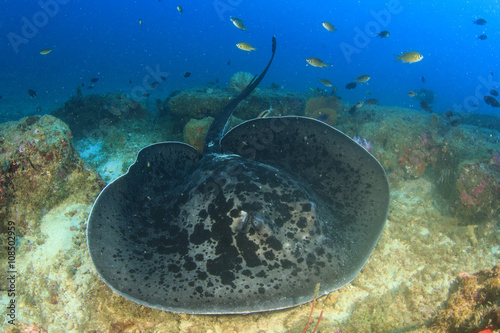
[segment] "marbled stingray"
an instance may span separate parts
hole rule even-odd
[[[88,220],[87,243],[92,262],[104,282],[122,296],[145,306],[169,311],[196,314],[246,313],[287,308],[313,300],[316,283],[320,283],[319,295],[324,295],[350,282],[366,263],[381,234],[388,213],[389,191],[387,177],[382,167],[373,156],[343,133],[320,121],[297,116],[259,118],[245,122],[225,133],[226,124],[237,104],[252,92],[265,75],[274,57],[276,43],[273,37],[273,54],[265,70],[255,79],[217,115],[208,132],[203,155],[187,144],[176,142],[157,143],[143,148],[127,173],[109,184],[96,199]]]

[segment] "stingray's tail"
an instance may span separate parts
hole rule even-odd
[[[255,76],[243,91],[229,102],[217,115],[211,125],[207,133],[205,141],[204,153],[217,152],[220,150],[220,141],[226,131],[226,125],[232,113],[238,104],[254,90],[262,80],[267,72],[273,60],[276,49],[276,37],[273,35],[272,42],[272,56],[267,66],[259,76]]]

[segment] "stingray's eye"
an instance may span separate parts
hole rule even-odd
[[[251,225],[249,222],[253,219],[252,218],[251,214],[247,213],[247,212],[242,210],[240,213],[240,217],[237,219],[235,228],[237,232],[241,232],[244,233],[248,232]]]
[[[252,216],[251,219],[251,224],[257,233],[262,234],[266,233],[269,234],[270,234],[270,230],[269,229],[261,218],[254,216]]]

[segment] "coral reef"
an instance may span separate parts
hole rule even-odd
[[[116,151],[122,147],[126,146],[127,140],[122,130],[118,129],[119,128],[111,127],[103,141],[102,148],[105,152],[112,153]]]
[[[191,119],[184,128],[184,141],[190,145],[197,149],[200,154],[203,152],[204,144],[205,137],[212,122],[214,118],[210,117],[206,117],[199,120],[195,119]]]
[[[168,107],[172,115],[182,119],[179,120],[186,123],[190,119],[201,119],[207,116],[211,116],[214,117],[217,113],[233,96],[233,94],[225,90],[218,88],[193,88],[185,90],[168,99]]]
[[[429,166],[429,165],[434,164],[438,153],[440,149],[432,138],[429,132],[425,132],[420,137],[420,138],[411,145],[405,148],[404,153],[399,160],[399,167],[403,169],[408,176],[414,178],[421,177]]]
[[[146,111],[140,104],[132,100],[123,94],[113,93],[103,95],[92,95],[84,96],[78,95],[71,98],[61,107],[51,112],[52,115],[59,118],[68,124],[73,134],[76,138],[95,136],[102,136],[101,132],[106,132],[109,127],[123,121],[141,119],[146,116]]]
[[[408,177],[405,168],[400,164],[402,157],[407,154],[411,155],[410,148],[418,143],[421,144],[420,138],[422,134],[429,131],[429,125],[430,117],[426,114],[419,114],[415,111],[385,107],[374,105],[360,107],[354,115],[349,115],[345,107],[340,111],[340,115],[336,122],[335,126],[347,134],[352,137],[356,136],[369,139],[373,147],[371,152],[379,161],[383,165],[385,169],[390,171],[391,183],[392,186]]]
[[[418,94],[414,97],[417,99],[428,104],[433,104],[435,97],[435,92],[431,90],[425,88],[421,88],[417,93]]]
[[[500,179],[500,168],[494,165],[479,163],[473,163],[460,166],[456,183],[456,188],[458,195],[453,208],[456,214],[462,217],[467,223],[478,223],[485,219],[491,219],[497,216],[500,209],[500,184],[498,180]]]
[[[370,153],[373,148],[372,144],[365,138],[361,139],[360,137],[354,136],[352,139],[366,150]]]
[[[10,220],[16,222],[18,233],[24,234],[27,228],[37,228],[40,215],[58,204],[62,199],[72,195],[78,195],[86,197],[88,203],[92,202],[104,185],[99,176],[85,167],[72,145],[72,134],[66,124],[51,116],[34,116],[15,122],[4,123],[0,125],[1,148],[0,161],[0,215],[4,223]]]
[[[493,129],[500,131],[500,119],[497,115],[491,114],[466,113],[465,113],[455,113],[453,118],[463,124],[475,126],[482,128]]]
[[[433,180],[436,186],[437,192],[449,203],[454,203],[457,196],[456,183],[459,162],[458,155],[453,148],[450,147],[446,141],[440,151],[438,151],[433,165]],[[449,207],[448,203],[445,207]]]
[[[431,180],[435,186],[437,195],[436,200],[442,200],[442,210],[461,218],[463,224],[480,223],[486,219],[496,218],[500,207],[499,189],[500,175],[498,148],[499,133],[490,129],[468,125],[453,126],[438,116],[408,109],[390,108],[374,105],[360,107],[354,115],[348,115],[344,107],[334,125],[348,135],[368,138],[373,147],[371,152],[388,171],[391,187],[404,186],[405,181],[425,177]],[[307,113],[310,108],[305,108]]]
[[[323,310],[318,332],[460,332],[473,333],[500,329],[500,269],[497,265],[491,270],[479,271],[496,263],[500,254],[498,225],[500,170],[498,119],[474,114],[454,114],[463,123],[455,125],[422,111],[366,104],[350,116],[340,100],[318,94],[307,100],[304,94],[284,91],[275,85],[272,89],[261,88],[240,104],[234,116],[247,120],[272,107],[271,115],[305,114],[316,118],[331,113],[335,126],[352,137],[367,138],[373,147],[371,151],[388,171],[391,184],[391,205],[387,226],[368,263],[349,285],[317,300],[308,331],[312,331]],[[84,139],[76,141],[67,125],[52,116],[32,117],[0,125],[0,216],[3,221],[14,220],[18,229],[19,296],[18,323],[15,328],[4,325],[8,332],[50,331],[108,332],[133,331],[190,332],[302,332],[311,312],[311,303],[285,310],[239,316],[199,316],[170,313],[147,308],[127,300],[115,293],[97,276],[90,263],[85,242],[85,224],[92,202],[104,184],[99,175],[87,169],[73,148],[73,142],[87,162],[109,181],[126,170],[142,146],[161,140],[184,140],[200,150],[212,117],[237,93],[234,89],[210,86],[173,92],[166,100],[155,101],[159,117],[155,126],[163,137],[156,137],[151,133],[152,121],[141,119],[145,111],[120,94],[77,96],[66,103],[68,110],[59,109],[59,115],[74,126],[84,126],[78,135]],[[0,240],[4,246],[5,225],[0,224]],[[478,272],[472,275],[460,274],[449,289],[452,278],[465,271]],[[7,265],[0,265],[0,275],[4,276]],[[8,289],[4,278],[0,290]],[[0,256],[5,263],[5,250]],[[242,121],[233,116],[233,123]]]
[[[250,73],[246,72],[237,72],[231,77],[230,82],[228,86],[231,89],[233,89],[239,92],[243,91],[250,82],[251,82],[254,77],[255,76]]]
[[[235,94],[233,90],[218,88],[199,87],[184,90],[168,99],[168,108],[171,114],[175,117],[174,121],[182,128],[191,119],[201,119],[207,116],[215,117],[217,114]],[[273,111],[271,115],[302,114],[305,100],[303,94],[287,92],[269,88],[260,88],[240,103],[235,111],[235,116],[245,120],[251,119],[257,117],[259,113],[272,107]]]
[[[331,125],[334,125],[337,118],[342,105],[341,101],[335,96],[317,96],[309,98],[305,106],[304,115],[315,119],[320,117],[325,122]]]
[[[433,332],[440,333],[459,333],[478,332],[481,330],[493,330],[500,329],[500,266],[496,265],[490,270],[482,270],[472,275],[465,273],[461,273],[456,279],[450,290],[450,295],[444,307],[438,311],[432,319],[429,325]]]

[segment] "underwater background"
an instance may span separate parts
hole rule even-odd
[[[263,84],[274,82],[285,89],[306,92],[309,87],[322,87],[317,77],[326,78],[339,87],[343,99],[353,103],[366,97],[365,91],[369,90],[383,104],[420,109],[419,105],[407,96],[408,91],[426,88],[435,92],[434,109],[487,113],[495,113],[481,98],[499,83],[489,76],[498,72],[499,4],[495,1],[445,2],[435,3],[424,1],[366,1],[344,2],[318,1],[311,4],[303,2],[220,1],[171,3],[166,1],[149,1],[107,2],[67,0],[55,2],[57,6],[48,6],[50,15],[38,15],[42,9],[38,2],[21,3],[5,0],[0,18],[1,40],[3,45],[0,89],[2,116],[11,119],[33,113],[40,107],[42,113],[51,111],[76,93],[74,89],[83,82],[89,86],[91,77],[100,80],[89,93],[122,92],[133,96],[148,73],[147,68],[157,68],[168,76],[158,89],[149,91],[156,97],[166,96],[171,91],[219,80],[221,84],[227,83],[234,72],[244,71],[256,74],[270,45],[271,36],[276,35],[279,47],[274,65]],[[424,56],[424,61],[410,65],[394,62],[394,54],[415,50]],[[371,76],[370,83],[361,89],[345,90],[344,86],[363,73]],[[332,65],[329,70],[310,68],[304,60],[309,57],[317,57]],[[247,42],[258,48],[258,52],[244,52],[234,46],[240,42]],[[247,32],[234,27],[230,20],[231,15],[246,21]],[[327,31],[320,24],[327,20],[337,28],[336,32]],[[375,34],[387,29],[390,33],[389,38],[377,38]],[[487,16],[487,25],[473,25],[473,21]],[[37,91],[36,100],[27,94],[28,88]],[[38,54],[43,49],[53,49],[47,56]],[[185,71],[193,74],[187,79],[183,77]],[[176,5],[182,5],[183,13],[178,12]],[[487,36],[486,40],[477,39],[482,34]]]
[[[285,310],[242,315],[197,316],[164,312],[146,308],[119,296],[101,281],[90,261],[85,240],[86,222],[94,200],[105,185],[127,171],[141,148],[155,142],[171,140],[184,141],[202,151],[204,137],[216,113],[261,71],[271,56],[271,38],[276,35],[277,49],[273,63],[258,89],[237,107],[232,125],[261,116],[297,115],[315,118],[344,131],[377,158],[388,174],[391,191],[390,211],[383,234],[370,259],[353,282],[317,300],[308,332],[497,332],[500,328],[500,213],[500,144],[499,61],[500,3],[496,1],[441,2],[421,1],[305,1],[185,0],[98,1],[56,0],[22,2],[6,0],[0,3],[0,150],[0,243],[0,287],[1,325],[5,332],[303,332],[311,310],[311,303]],[[420,61],[394,61],[409,50],[423,55]],[[236,43],[250,43],[257,51],[240,50]],[[246,30],[237,28],[230,18],[242,19]],[[327,66],[309,64],[305,59],[316,57]],[[328,20],[337,31],[330,31],[321,24]],[[14,270],[15,283],[7,280]],[[15,310],[7,308],[14,298]]]

